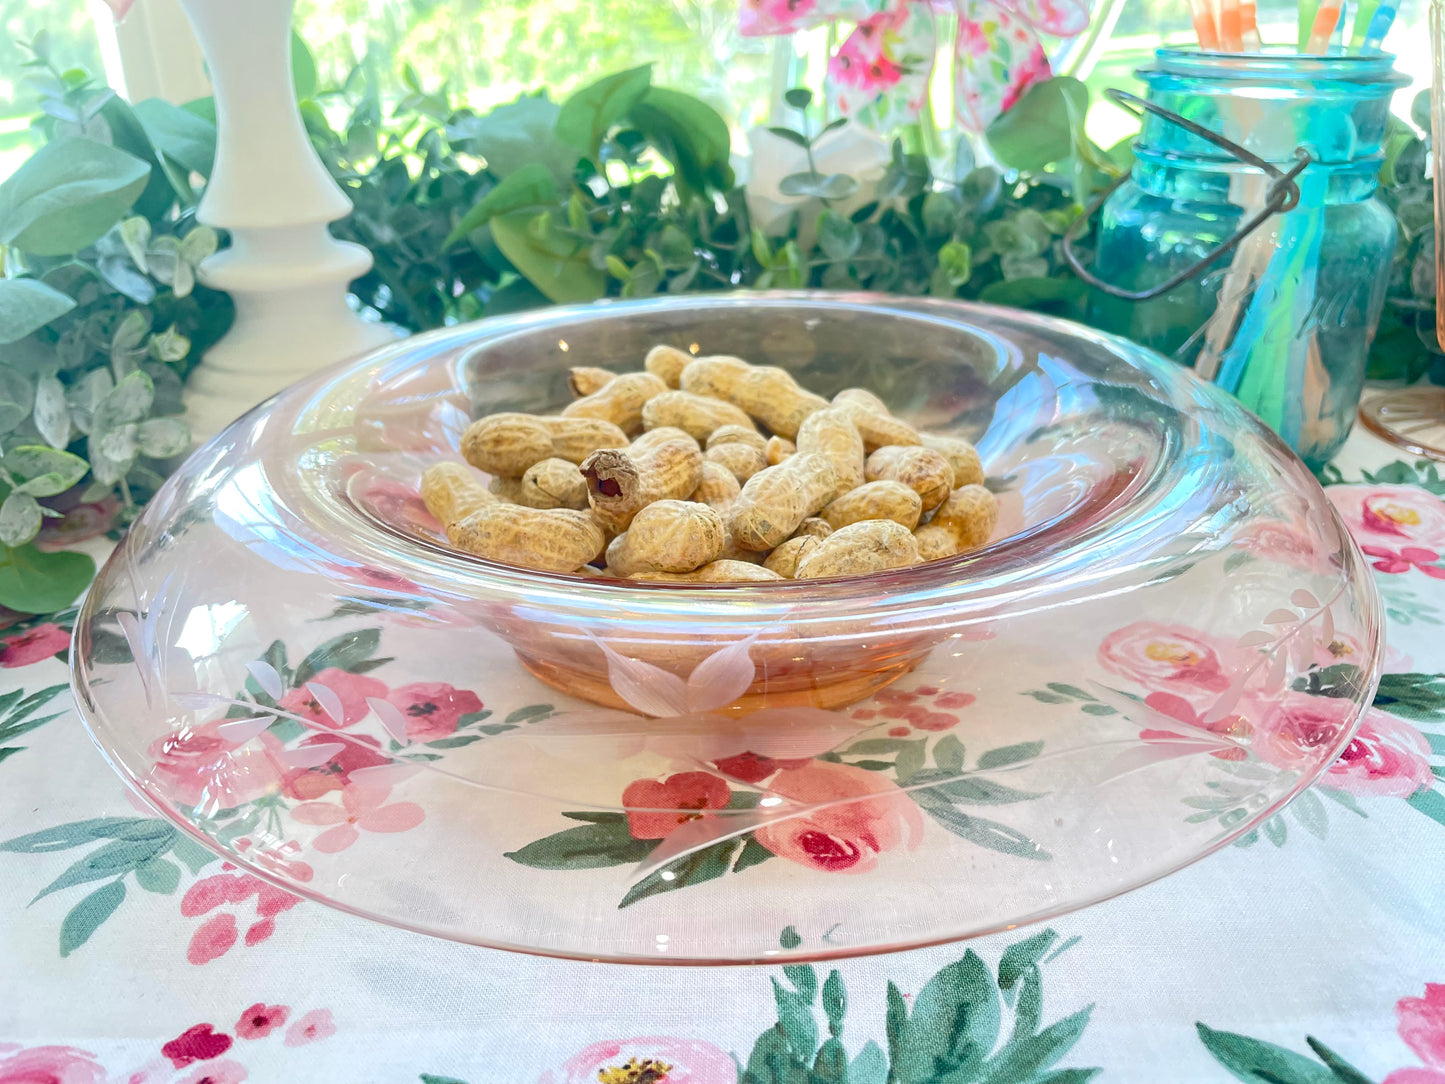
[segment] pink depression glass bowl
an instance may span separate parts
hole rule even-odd
[[[154,807],[221,856],[294,892],[382,922],[482,945],[590,959],[690,963],[839,956],[943,942],[1056,915],[1149,882],[1267,824],[1271,837],[1329,815],[1319,795],[1360,785],[1336,760],[1357,734],[1377,680],[1381,648],[1380,604],[1358,553],[1308,470],[1247,412],[1161,357],[1063,321],[980,306],[850,295],[770,294],[676,299],[550,310],[424,334],[294,386],[201,448],[158,494],[98,578],[78,623],[73,677],[81,710],[105,756]],[[642,585],[511,568],[445,550],[415,490],[421,470],[454,452],[467,421],[483,412],[559,410],[570,365],[634,368],[657,342],[782,366],[821,394],[863,385],[921,428],[974,439],[1003,510],[996,538],[979,553],[878,576],[770,585]],[[1366,719],[1355,745],[1397,745],[1389,728]],[[1409,773],[1409,749],[1385,760]]]

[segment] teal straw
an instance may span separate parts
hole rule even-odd
[[[1349,43],[1351,49],[1360,50],[1366,40],[1368,30],[1371,26],[1376,10],[1379,6],[1379,0],[1362,0],[1357,8],[1352,27],[1352,32]]]
[[[1373,54],[1379,52],[1384,38],[1389,31],[1397,14],[1397,5],[1389,0],[1384,1],[1378,7],[1371,17],[1361,49],[1362,53]]]

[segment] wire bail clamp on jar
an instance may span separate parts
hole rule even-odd
[[[1109,88],[1104,94],[1122,108],[1141,118],[1147,111],[1218,147],[1232,157],[1264,173],[1271,182],[1261,209],[1231,236],[1193,264],[1154,287],[1140,291],[1130,291],[1101,280],[1084,266],[1073,249],[1073,244],[1106,201],[1131,178],[1132,169],[1114,181],[1094,198],[1062,237],[1063,256],[1073,272],[1088,285],[1120,299],[1141,302],[1160,296],[1207,270],[1219,257],[1231,251],[1275,214],[1284,214],[1297,206],[1301,197],[1296,177],[1315,160],[1305,147],[1297,147],[1294,152],[1298,163],[1285,172],[1227,138],[1153,102],[1121,89]]]

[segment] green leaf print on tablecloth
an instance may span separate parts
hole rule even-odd
[[[172,858],[184,864],[193,875],[218,858],[160,819],[106,817],[66,824],[0,842],[0,852],[41,855],[108,840],[68,867],[33,897],[31,905],[55,893],[100,881],[107,881],[74,904],[62,921],[59,936],[60,956],[65,957],[85,943],[127,898],[126,877],[133,876],[138,887],[152,894],[171,895],[180,887],[181,869]]]
[[[42,716],[36,719],[35,713],[69,687],[64,684],[57,684],[27,696],[22,688],[0,697],[0,763],[25,750],[25,746],[10,744],[21,736],[59,717],[63,712]]]
[[[1200,1038],[1211,1055],[1236,1078],[1248,1084],[1373,1084],[1367,1077],[1322,1043],[1311,1037],[1306,1042],[1320,1059],[1320,1062],[1282,1047],[1235,1033],[1214,1030],[1199,1022],[1196,1026]]]
[[[811,964],[786,965],[770,981],[775,1021],[745,1050],[729,1053],[711,1041],[660,1036],[594,1042],[539,1078],[539,1084],[592,1081],[602,1084],[659,1084],[674,1079],[716,1084],[1088,1084],[1100,1068],[1057,1068],[1089,1026],[1092,1004],[1045,1025],[1044,968],[1079,939],[1061,940],[1047,928],[1007,947],[994,969],[972,948],[928,978],[913,994],[890,981],[876,994],[886,1011],[881,1034],[860,1035],[848,1030],[849,1011],[860,999],[848,990],[841,971],[833,969],[823,978]],[[466,1084],[462,1078],[426,1072],[418,1077],[422,1084]],[[790,926],[778,940],[783,949],[798,949],[803,941]]]

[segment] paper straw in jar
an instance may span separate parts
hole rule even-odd
[[[1372,16],[1360,51],[1364,53],[1379,53],[1384,38],[1389,31],[1397,14],[1395,3],[1381,2]]]
[[[1305,52],[1320,8],[1320,0],[1300,0],[1298,8],[1298,20],[1297,47],[1300,52]]]
[[[1200,49],[1206,51],[1216,51],[1221,47],[1213,10],[1208,0],[1190,0],[1191,14]]]
[[[1219,36],[1222,49],[1229,52],[1239,52],[1243,50],[1241,9],[1239,0],[1221,0],[1219,19]]]
[[[1244,0],[1240,5],[1241,19],[1241,35],[1243,50],[1250,52],[1258,52],[1262,47],[1262,41],[1258,30],[1256,5],[1254,0]]]
[[[1330,40],[1334,33],[1341,14],[1341,3],[1337,0],[1325,0],[1318,9],[1307,41],[1303,52],[1312,55],[1324,55],[1328,48]]]
[[[1374,15],[1379,5],[1379,0],[1362,0],[1356,7],[1349,44],[1351,48],[1358,50],[1362,47],[1366,39],[1366,35]]]

